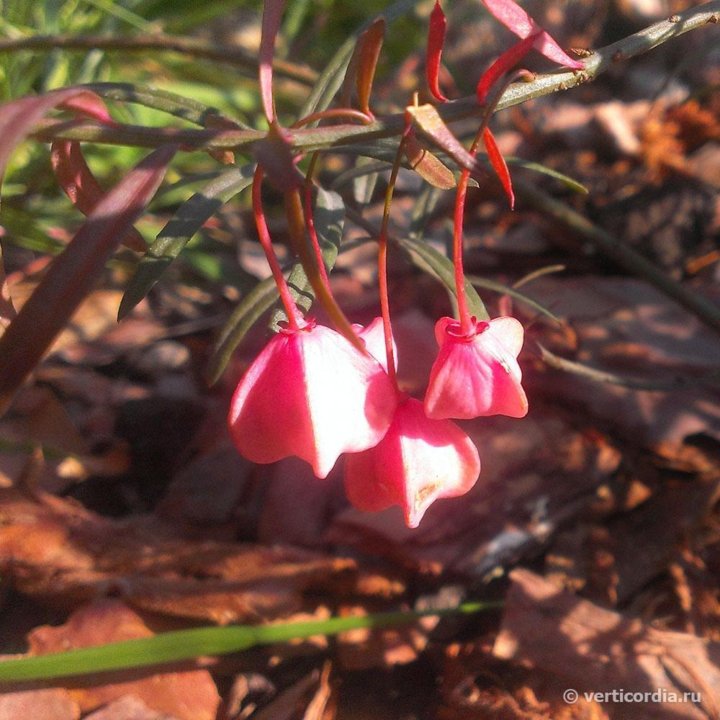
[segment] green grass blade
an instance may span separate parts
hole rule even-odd
[[[323,635],[328,636],[359,628],[374,629],[408,624],[427,616],[446,616],[460,614],[472,614],[501,606],[496,602],[469,602],[454,608],[379,613],[361,617],[334,617],[329,619],[258,626],[241,626],[198,628],[159,634],[155,636],[39,656],[19,658],[0,662],[0,683],[49,679],[144,667],[185,660],[207,655],[218,655],[243,651],[253,647]]]

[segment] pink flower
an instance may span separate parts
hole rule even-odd
[[[352,505],[363,511],[379,511],[396,504],[402,508],[408,527],[417,527],[426,511],[436,499],[463,495],[474,486],[480,471],[480,461],[477,450],[467,435],[454,423],[448,420],[434,420],[426,418],[421,401],[408,397],[400,400],[391,425],[384,438],[374,447],[363,452],[350,455],[345,460],[345,491]]]
[[[435,331],[440,350],[432,368],[424,405],[428,417],[438,419],[445,418],[468,419],[481,416],[501,414],[519,418],[525,416],[528,410],[527,398],[521,384],[522,373],[516,359],[523,344],[523,327],[518,321],[510,317],[501,317],[488,321],[475,321],[473,331],[464,334],[458,321],[445,317],[437,322]]]
[[[326,478],[341,453],[362,451],[377,444],[388,429],[397,403],[396,392],[386,373],[373,357],[361,354],[340,334],[328,328],[310,323],[299,329],[285,329],[275,336],[250,366],[233,395],[228,421],[232,438],[240,453],[255,463],[269,463],[294,455],[308,462],[318,478]]]

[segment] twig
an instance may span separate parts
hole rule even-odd
[[[720,0],[714,0],[674,16],[672,20],[663,21],[597,51],[585,60],[585,70],[539,75],[531,81],[512,84],[503,94],[496,107],[496,111],[542,96],[571,88],[594,79],[612,65],[643,53],[685,33],[713,23],[720,23]],[[404,112],[377,118],[375,122],[365,125],[345,124],[327,127],[303,128],[288,131],[294,148],[299,152],[331,149],[335,146],[368,142],[381,138],[399,136],[405,125]],[[99,128],[94,122],[60,126],[46,123],[35,136],[42,140],[62,138],[105,143],[129,142],[132,138],[126,137],[120,141],[113,139],[113,133],[122,132],[122,126],[112,130]],[[186,131],[182,141],[194,149],[236,149],[258,140],[258,133],[254,131],[208,135],[207,131]],[[442,104],[437,110],[445,122],[452,122],[471,117],[481,118],[486,110],[472,96]],[[163,130],[148,128],[137,134],[137,144],[143,146],[156,146],[167,142],[167,134]]]
[[[528,183],[515,179],[514,184],[519,197],[545,214],[552,217],[592,244],[621,267],[633,274],[642,277],[655,287],[690,311],[704,323],[720,333],[720,306],[673,280],[655,265],[633,249],[564,204]]]
[[[539,349],[541,358],[549,367],[576,375],[599,383],[616,385],[630,389],[649,391],[664,392],[672,391],[690,387],[709,386],[717,385],[720,380],[720,371],[712,372],[702,376],[693,375],[679,376],[662,380],[654,379],[634,378],[596,369],[581,363],[563,358],[553,353],[539,343],[535,343]]]
[[[0,39],[0,53],[9,53],[25,50],[81,50],[100,49],[104,51],[139,52],[150,50],[173,52],[241,67],[256,74],[257,70],[257,56],[241,47],[207,43],[196,38],[158,34],[125,37],[105,36],[39,35],[20,38]],[[319,75],[310,68],[276,58],[273,63],[274,71],[279,75],[306,85],[313,85]]]

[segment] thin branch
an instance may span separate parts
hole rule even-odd
[[[675,281],[649,260],[633,249],[590,221],[582,215],[561,202],[528,183],[516,180],[515,186],[520,198],[542,212],[560,222],[570,229],[578,236],[589,242],[613,261],[632,274],[642,277],[659,290],[691,312],[704,323],[716,331],[720,331],[720,306]]]
[[[658,23],[594,52],[585,61],[585,70],[538,75],[531,81],[512,84],[503,94],[496,107],[496,111],[539,97],[571,88],[592,80],[615,64],[648,51],[674,38],[707,25],[720,23],[720,0],[714,0],[674,16],[669,20]],[[364,125],[345,124],[327,127],[293,129],[289,131],[294,149],[300,152],[331,149],[335,146],[369,142],[379,138],[396,137],[402,133],[405,121],[403,112],[378,118],[375,122]],[[167,142],[167,133],[160,129],[133,130],[119,140],[113,139],[113,133],[123,133],[122,127],[109,131],[91,123],[82,123],[63,128],[45,124],[35,136],[43,140],[61,138],[92,142],[134,144],[153,147]],[[207,135],[207,131],[184,131],[183,142],[189,147],[196,149],[236,149],[260,139],[255,131]],[[437,109],[445,123],[472,117],[482,118],[486,108],[478,104],[473,96],[441,104]],[[225,57],[225,49],[217,51]]]
[[[624,376],[590,367],[590,366],[563,358],[553,353],[539,343],[535,343],[539,349],[541,358],[549,367],[566,372],[603,384],[612,384],[630,389],[657,392],[668,392],[686,388],[706,386],[716,386],[720,378],[720,372],[716,371],[700,376],[694,375],[680,375],[662,380],[657,378],[649,379]]]
[[[20,38],[0,39],[0,53],[10,53],[23,50],[48,51],[56,49],[85,51],[93,49],[100,49],[104,51],[141,52],[152,50],[164,52],[172,52],[240,67],[256,74],[258,68],[256,53],[252,53],[240,47],[207,43],[196,38],[158,34],[127,37],[103,36],[39,35]],[[273,62],[273,69],[280,76],[311,86],[317,81],[318,74],[310,68],[276,58]]]

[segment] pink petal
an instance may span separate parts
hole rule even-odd
[[[377,361],[387,373],[387,356],[385,343],[384,328],[382,317],[376,317],[364,328],[358,324],[354,324],[353,327],[364,342],[367,350]],[[393,354],[395,361],[395,368],[397,371],[397,356],[398,358],[397,346],[393,338]]]
[[[275,336],[252,364],[238,386],[232,400],[229,418],[230,430],[239,452],[254,462],[267,463],[295,455],[310,463],[317,477],[325,478],[341,453],[362,451],[378,443],[388,429],[397,401],[396,394],[387,375],[375,360],[358,352],[341,336],[329,328],[318,326],[302,330],[282,332]]]
[[[448,318],[442,318],[436,326],[436,336],[441,344],[439,352],[432,369],[424,403],[428,417],[438,419],[445,418],[468,419],[476,417],[500,414],[516,417],[526,416],[528,409],[527,399],[521,384],[522,374],[516,359],[522,345],[523,330],[521,324],[513,318],[498,318],[487,323],[477,322],[477,333],[466,337],[459,333],[459,323]]]
[[[491,14],[511,31],[523,39],[534,33],[539,33],[533,45],[536,50],[557,64],[574,69],[584,69],[583,63],[572,58],[565,53],[555,40],[534,21],[523,9],[512,0],[481,0]]]
[[[418,526],[425,512],[436,499],[463,495],[474,486],[480,471],[480,461],[477,450],[467,435],[456,425],[448,420],[433,420],[426,417],[421,403],[413,398],[407,398],[398,406],[392,423],[386,435],[378,445],[364,452],[347,456],[345,464],[345,485],[348,498],[355,507],[364,511],[377,511],[398,504],[403,510],[408,527],[414,528]]]

